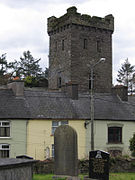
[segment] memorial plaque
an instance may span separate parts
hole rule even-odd
[[[95,179],[105,180],[109,180],[109,153],[103,151],[97,150],[95,151],[91,151],[89,154],[89,177]]]

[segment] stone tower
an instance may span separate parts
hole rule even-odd
[[[112,34],[114,30],[114,19],[112,15],[108,15],[103,18],[98,17],[94,16],[92,17],[88,15],[78,13],[76,7],[71,7],[67,9],[67,13],[62,16],[58,18],[53,16],[48,19],[48,33],[50,37],[49,52],[49,89],[58,89],[64,86],[69,83],[78,84],[79,91],[89,91],[90,87],[90,70],[91,64],[94,64],[99,61],[99,59],[103,57],[106,58],[105,63],[101,63],[94,67],[94,92],[110,92],[112,87]]]

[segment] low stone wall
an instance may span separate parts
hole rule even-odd
[[[22,159],[8,158],[10,159],[6,158],[2,158],[4,159],[0,159],[0,180],[32,180],[33,172],[32,167],[33,163],[37,162],[33,160]]]
[[[53,174],[54,172],[54,160],[52,159],[47,159],[43,161],[39,161],[33,166],[33,170],[35,174]]]
[[[119,157],[120,158],[110,158],[110,172],[135,172],[135,159]],[[53,175],[54,171],[54,160],[52,159],[48,159],[43,161],[38,161],[34,166],[34,173],[39,174],[48,174],[52,173]],[[88,174],[89,168],[89,160],[79,160],[79,165],[78,163],[79,169],[79,173],[84,174]]]

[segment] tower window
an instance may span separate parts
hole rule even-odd
[[[83,49],[87,49],[88,42],[87,39],[84,39],[83,42]]]
[[[98,51],[100,54],[101,50],[101,41],[99,39],[96,44],[97,53]]]
[[[62,40],[62,50],[64,50],[64,40]]]
[[[57,40],[55,43],[55,49],[57,52]]]
[[[58,80],[58,88],[61,88],[62,82],[61,77],[59,77]]]

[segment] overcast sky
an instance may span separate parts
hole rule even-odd
[[[88,14],[92,16],[98,16],[103,17],[109,14],[113,14],[115,21],[115,30],[113,36],[113,75],[114,83],[116,78],[118,69],[127,57],[132,65],[135,65],[135,0],[76,0],[76,3],[73,3],[73,0],[0,0],[0,57],[2,53],[7,53],[7,57],[8,61],[18,60],[24,51],[30,50],[32,54],[35,58],[42,58],[41,64],[42,68],[48,65],[48,54],[49,38],[47,32],[47,18],[53,15],[57,17],[61,16],[66,13],[66,9],[72,6],[76,6],[78,10],[77,11],[82,14]]]

